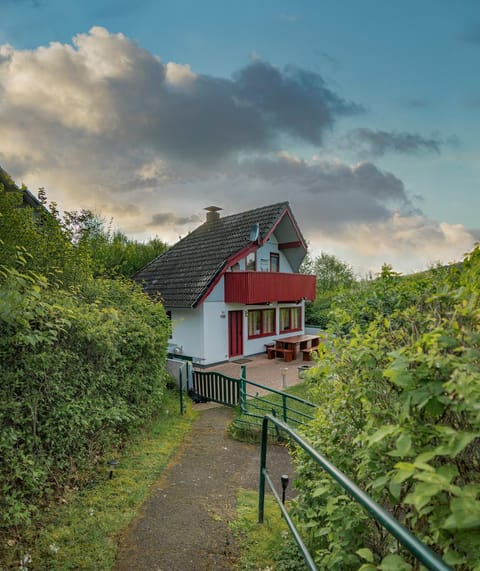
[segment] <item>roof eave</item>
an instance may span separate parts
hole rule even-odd
[[[301,247],[307,252],[308,248],[306,242],[292,213],[289,205],[287,205],[265,237],[261,241],[262,245],[266,243],[269,239],[285,216],[286,215],[288,216],[297,235],[301,243]]]
[[[221,267],[212,278],[209,283],[197,297],[192,307],[198,307],[210,294],[222,277],[231,266],[241,259],[247,256],[249,253],[258,249],[258,245],[254,244],[250,244],[234,254],[224,261]]]

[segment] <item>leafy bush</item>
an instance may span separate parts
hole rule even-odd
[[[0,455],[3,459],[0,469],[2,526],[7,527],[27,522],[38,501],[56,487],[79,480],[79,470],[91,465],[107,447],[118,446],[123,438],[157,409],[162,398],[165,382],[165,359],[168,337],[168,321],[162,306],[151,301],[133,284],[117,281],[93,281],[75,294],[63,290],[48,288],[46,277],[9,268],[3,270],[0,286],[0,358],[2,363],[0,389]]]
[[[441,268],[413,276],[399,277],[385,267],[380,278],[357,289],[354,295],[345,292],[337,302],[331,326],[331,336],[310,378],[315,401],[320,405],[317,417],[308,430],[308,436],[316,447],[449,563],[462,570],[480,569],[480,335],[480,251],[477,247],[460,267]],[[297,452],[299,494],[295,513],[321,568],[336,570],[411,569],[416,565],[412,558],[323,472],[302,454]]]
[[[166,382],[165,364],[170,324],[162,306],[149,298],[135,285],[123,278],[114,280],[95,279],[95,270],[101,265],[93,257],[93,250],[98,243],[90,239],[92,216],[89,212],[59,214],[55,206],[32,208],[24,203],[24,193],[0,170],[0,511],[0,561],[4,560],[5,549],[26,533],[36,514],[51,497],[60,497],[66,486],[84,486],[105,453],[119,447],[130,433],[159,410]],[[124,240],[117,250],[114,267],[101,266],[109,276],[126,270],[152,251]],[[46,202],[45,193],[41,192],[41,201]],[[103,254],[110,246],[107,239]],[[153,248],[163,248],[159,242]],[[101,239],[101,229],[96,236]]]

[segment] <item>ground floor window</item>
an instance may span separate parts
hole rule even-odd
[[[275,335],[275,309],[257,309],[257,310],[248,310],[248,337],[252,338],[270,335]]]
[[[302,320],[301,307],[291,307],[287,308],[280,308],[280,315],[279,313],[280,321],[279,320],[280,327],[280,333],[283,333],[291,331],[297,331],[302,329]]]

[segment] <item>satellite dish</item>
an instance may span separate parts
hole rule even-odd
[[[252,242],[257,242],[259,237],[259,225],[260,224],[256,223],[252,225],[250,229],[249,240]]]

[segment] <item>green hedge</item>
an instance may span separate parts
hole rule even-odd
[[[477,247],[460,266],[439,269],[412,276],[401,277],[385,269],[380,278],[349,294],[345,292],[338,301],[331,322],[331,335],[309,380],[316,401],[319,405],[318,416],[307,431],[313,444],[335,464],[458,570],[479,570],[480,555],[480,251]],[[364,571],[418,569],[414,560],[325,474],[299,452],[297,485],[299,492],[295,515],[321,568],[333,570],[360,569]]]
[[[40,501],[66,484],[77,485],[85,469],[99,461],[104,451],[121,444],[123,438],[156,410],[162,399],[166,380],[165,364],[169,326],[163,307],[147,298],[143,293],[129,282],[100,280],[91,280],[75,293],[49,286],[46,278],[34,273],[3,267],[0,281],[0,459],[0,496],[1,528],[27,524]]]

